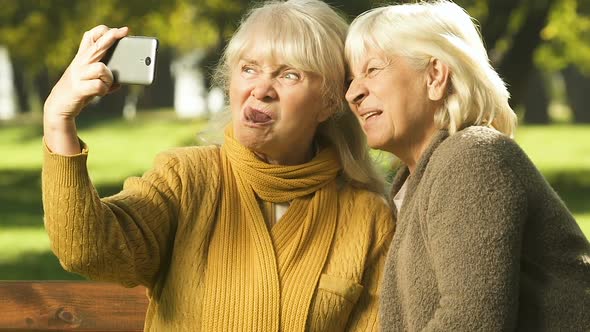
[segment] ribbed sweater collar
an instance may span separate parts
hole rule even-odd
[[[392,209],[396,218],[403,213],[404,209],[405,203],[411,200],[415,192],[417,186],[420,182],[431,158],[433,154],[442,142],[450,136],[447,130],[439,130],[432,137],[429,144],[421,156],[412,174],[411,175],[408,166],[404,164],[399,168],[393,181],[390,197],[394,198],[406,180],[408,183],[403,204],[398,214],[396,209]]]

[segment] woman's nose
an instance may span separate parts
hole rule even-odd
[[[345,97],[349,104],[360,104],[367,94],[367,91],[365,87],[360,84],[356,83],[354,79],[350,84],[348,89],[345,95]]]
[[[251,94],[254,98],[261,100],[273,100],[277,98],[277,91],[275,90],[274,83],[275,80],[273,78],[265,77],[261,77],[256,80],[252,89]]]

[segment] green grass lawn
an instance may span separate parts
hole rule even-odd
[[[587,238],[590,238],[590,126],[555,125],[551,126],[523,126],[516,131],[516,139],[535,164],[541,171],[572,212]]]
[[[39,122],[11,124],[0,124],[0,149],[3,157],[0,161],[0,279],[81,279],[79,277],[62,270],[56,258],[49,250],[49,242],[43,228],[40,181],[41,155],[41,128]],[[95,115],[81,122],[80,136],[89,145],[90,153],[88,164],[91,176],[99,192],[103,196],[113,194],[121,189],[123,180],[129,176],[141,174],[151,166],[154,156],[168,147],[197,144],[196,133],[203,129],[204,125],[202,121],[176,119],[172,111],[159,112],[140,112],[137,119],[131,122],[120,119],[104,120]],[[586,236],[590,238],[590,126],[550,126],[546,127],[521,127],[517,133],[517,140],[574,213]]]
[[[40,177],[42,158],[42,136],[41,125],[36,121],[29,121],[24,123],[0,125],[0,150],[3,156],[0,160],[0,279],[36,279],[40,280],[63,279],[82,279],[78,276],[64,271],[53,254],[49,251],[49,241],[43,228]],[[94,183],[99,193],[104,196],[118,192],[122,187],[123,180],[129,176],[140,175],[151,166],[154,158],[157,153],[171,147],[185,145],[193,145],[197,143],[197,133],[205,127],[203,121],[177,119],[172,111],[139,113],[135,121],[126,121],[122,119],[101,119],[99,114],[94,114],[83,119],[80,124],[79,136],[87,143],[89,150],[88,168]]]

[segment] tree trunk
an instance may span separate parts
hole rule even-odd
[[[140,95],[137,104],[137,109],[146,109],[168,107],[173,107],[174,83],[171,72],[172,51],[168,48],[160,48],[158,55],[155,79],[152,85],[146,87]]]
[[[481,27],[481,33],[488,51],[493,50],[498,40],[505,34],[508,27],[512,12],[519,6],[522,1],[518,0],[488,0],[488,14]]]
[[[357,16],[362,13],[371,8],[372,8],[372,5],[378,5],[377,1],[370,1],[348,0],[341,0],[337,2],[339,3],[333,2],[334,6],[346,14],[349,22]],[[406,3],[407,1],[402,0],[400,1],[395,1],[398,3]]]
[[[19,108],[22,112],[26,112],[30,111],[30,106],[28,103],[28,92],[26,88],[25,73],[26,69],[14,58],[12,58],[11,61],[13,65],[13,72],[14,84],[17,96],[18,104]]]
[[[42,106],[49,95],[52,88],[50,81],[51,81],[48,69],[44,66],[35,76],[35,83],[41,102]]]
[[[36,83],[35,75],[29,72],[24,72],[24,85],[26,92],[27,101],[28,109],[31,113],[36,114],[42,114],[44,99],[42,100],[40,96],[39,86]]]
[[[511,98],[510,102],[513,107],[522,103],[530,73],[533,69],[533,53],[541,41],[540,32],[546,25],[549,12],[556,0],[530,0],[528,3],[528,11],[525,21],[522,26],[513,38],[511,47],[502,58],[498,66],[498,71],[505,80],[508,85],[511,94]]]
[[[105,96],[99,99],[98,102],[88,105],[89,110],[82,112],[81,115],[82,116],[86,115],[94,118],[95,116],[101,119],[112,118],[113,116],[118,117],[116,116],[122,117],[123,113],[123,109],[129,88],[130,87],[126,85],[122,85],[120,89],[111,94]],[[98,119],[93,119],[94,122]]]
[[[562,72],[565,84],[567,99],[573,114],[574,122],[577,123],[590,123],[590,77],[583,74],[574,66],[570,66],[565,69]]]
[[[523,102],[525,107],[524,119],[524,123],[531,124],[549,124],[549,119],[548,108],[550,99],[546,85],[545,78],[542,72],[536,68],[532,70],[529,76],[525,94]]]

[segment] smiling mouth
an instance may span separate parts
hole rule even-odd
[[[362,115],[361,116],[365,122],[370,119],[370,118],[375,117],[383,113],[382,112],[377,110],[376,111],[372,111],[365,113]]]
[[[244,118],[246,122],[259,125],[269,124],[273,122],[273,120],[272,116],[268,113],[264,111],[250,107],[246,107],[243,112]]]

